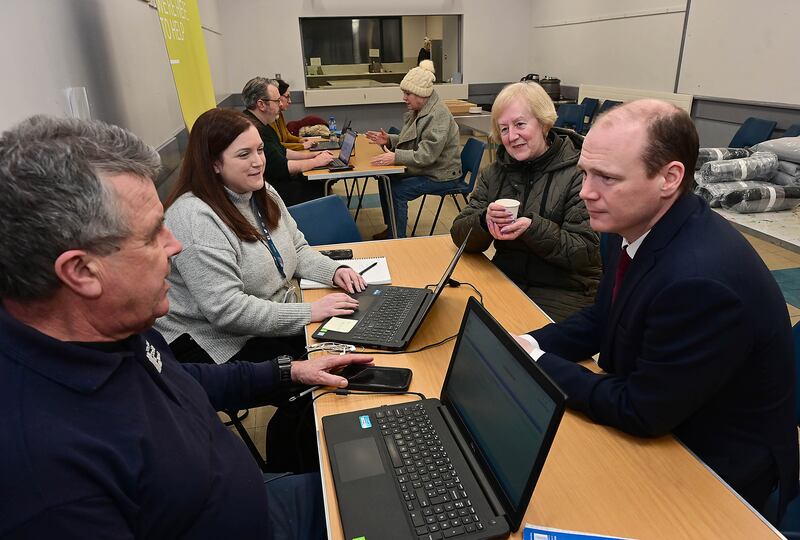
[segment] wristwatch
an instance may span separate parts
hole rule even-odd
[[[291,375],[291,371],[292,357],[287,355],[282,355],[275,358],[279,371],[279,381],[282,386],[289,386],[292,382]]]

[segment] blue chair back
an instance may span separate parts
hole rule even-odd
[[[565,127],[572,126],[575,131],[579,132],[583,129],[585,112],[583,105],[571,104],[564,104],[558,107],[556,123],[554,125],[557,127]]]
[[[800,136],[800,124],[793,124],[786,130],[784,132],[782,136],[785,137],[795,137]]]
[[[362,240],[356,225],[344,201],[337,195],[330,195],[288,207],[288,211],[296,222],[299,229],[304,235],[308,243],[312,246],[330,244],[353,242]]]
[[[466,182],[465,192],[470,193],[473,189],[477,178],[479,174],[480,166],[484,152],[487,146],[486,143],[475,138],[470,137],[467,141],[462,150],[461,155],[462,175],[461,179]],[[468,172],[471,175],[467,181]]]
[[[606,99],[600,106],[597,112],[598,115],[604,113],[612,108],[622,104],[622,102],[620,101]]]
[[[749,147],[761,142],[768,140],[776,126],[777,122],[749,116],[736,132],[728,146],[732,148],[744,148]]]
[[[581,104],[584,108],[585,116],[585,124],[590,124],[593,120],[594,116],[597,111],[599,104],[599,99],[586,97],[582,100]]]

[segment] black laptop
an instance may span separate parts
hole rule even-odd
[[[353,153],[357,134],[350,130],[349,130],[342,135],[341,147],[338,158],[334,158],[328,165],[320,166],[314,168],[311,170],[323,170],[336,171],[349,170],[354,167],[348,163]]]
[[[410,539],[431,540],[454,537],[473,540],[503,537],[520,526],[564,412],[566,396],[478,302],[472,297],[468,303],[441,392],[441,397],[324,417],[322,421],[345,539]]]
[[[311,146],[310,150],[314,151],[331,150],[336,150],[340,148],[342,143],[341,138],[334,141],[320,141]],[[341,132],[342,135],[350,130],[350,126],[351,122],[348,120],[345,125]]]
[[[359,300],[358,310],[351,315],[328,318],[312,335],[315,339],[392,350],[402,350],[408,345],[442,291],[453,272],[469,238],[470,230],[434,290],[412,287],[401,287],[386,285],[368,285],[364,291],[350,295]],[[332,329],[342,319],[357,321],[353,327],[346,332]]]

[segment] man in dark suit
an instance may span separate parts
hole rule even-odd
[[[581,192],[594,230],[611,234],[606,269],[594,304],[559,324],[551,324],[519,340],[568,396],[568,405],[596,421],[638,436],[654,437],[672,433],[757,509],[762,509],[771,491],[780,487],[780,513],[798,490],[798,443],[794,407],[795,377],[791,329],[785,301],[771,274],[746,240],[691,191],[699,139],[688,113],[663,101],[641,100],[618,107],[597,120],[585,140],[578,166],[585,174]],[[596,374],[576,363],[597,353],[604,373]]]

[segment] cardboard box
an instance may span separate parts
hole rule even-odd
[[[444,100],[446,105],[452,114],[466,115],[469,114],[469,109],[476,106],[476,104],[464,100],[454,99],[449,100]]]

